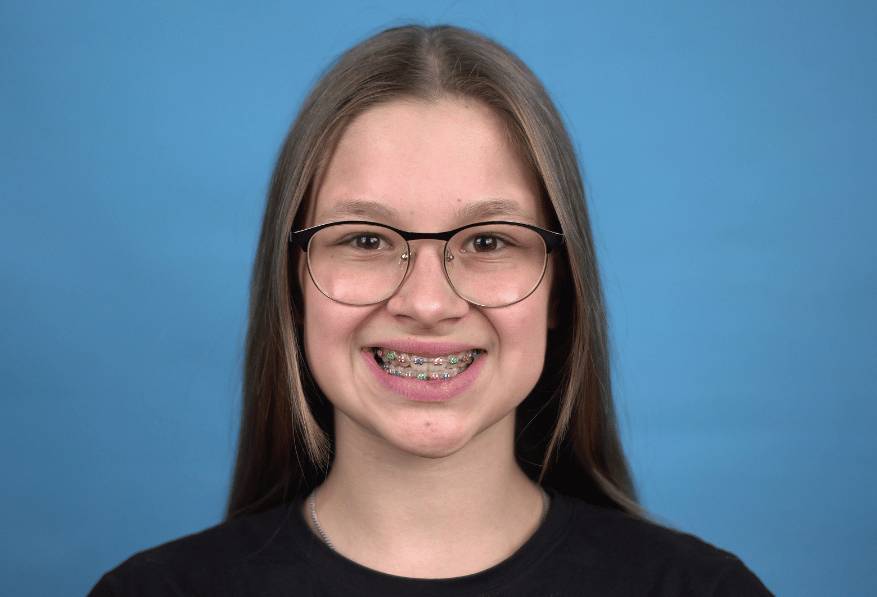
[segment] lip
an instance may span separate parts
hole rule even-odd
[[[396,394],[413,401],[424,402],[446,402],[468,390],[476,380],[483,366],[487,353],[482,354],[467,368],[461,373],[447,380],[434,380],[422,381],[414,379],[389,375],[378,365],[371,350],[365,347],[361,352],[367,368],[371,371],[382,386]],[[433,347],[430,350],[438,350],[435,356],[468,350],[470,346],[460,344],[442,343],[443,344],[408,342],[390,342],[392,343],[376,345],[396,350],[426,356],[434,355],[414,349],[416,345]]]

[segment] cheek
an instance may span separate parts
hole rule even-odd
[[[302,297],[302,308],[304,317],[303,328],[306,357],[311,368],[331,355],[337,355],[338,349],[337,339],[344,333],[345,326],[344,307],[325,297],[316,287],[313,283],[308,272],[306,257],[304,255],[298,260],[297,275]]]
[[[337,343],[344,339],[349,338],[358,318],[350,312],[350,308],[333,302],[320,293],[308,279],[303,287],[304,309],[304,327],[306,348],[317,348],[329,346],[333,347],[333,355],[342,347]],[[326,358],[328,354],[320,351],[321,358]]]
[[[511,353],[520,366],[528,371],[536,369],[541,373],[546,349],[547,323],[545,312],[529,313],[529,317],[521,317],[517,318],[505,328],[500,340],[503,345],[503,352]]]
[[[320,309],[306,309],[305,321],[304,350],[305,358],[314,381],[324,395],[332,404],[336,405],[341,388],[339,386],[339,371],[345,371],[345,364],[343,357],[346,351],[339,350],[342,336],[341,330],[332,327],[332,321],[319,317]]]
[[[324,382],[328,379],[328,371],[338,366],[337,362],[346,351],[340,350],[343,339],[349,335],[343,314],[334,313],[336,305],[319,292],[311,281],[306,271],[300,270],[299,276],[302,290],[304,318],[303,328],[305,357],[317,382],[325,392]]]
[[[549,320],[548,297],[548,286],[540,287],[535,293],[520,303],[510,306],[504,312],[495,314],[494,323],[499,335],[500,349],[503,360],[507,362],[510,368],[514,367],[517,376],[525,377],[535,382],[543,369]]]
[[[367,308],[341,305],[325,297],[314,285],[306,273],[302,289],[304,308],[304,326],[303,324],[305,358],[317,384],[326,396],[334,401],[349,392],[351,375],[358,365],[356,360],[361,359],[359,341],[360,333],[372,312]]]

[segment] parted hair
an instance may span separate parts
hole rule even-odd
[[[607,319],[582,179],[575,151],[557,110],[539,80],[521,60],[498,43],[460,27],[411,25],[386,29],[344,52],[319,79],[304,102],[283,144],[272,175],[251,280],[237,456],[226,511],[226,520],[267,509],[305,494],[322,482],[330,468],[334,450],[333,407],[313,380],[303,355],[301,291],[296,273],[298,254],[287,242],[289,232],[299,224],[323,167],[346,124],[372,106],[404,97],[429,101],[449,96],[482,101],[503,117],[510,140],[536,176],[551,226],[565,235],[565,246],[559,254],[551,293],[558,325],[549,331],[544,370],[532,393],[517,407],[515,449],[517,462],[533,481],[602,506],[645,517],[637,502],[635,489],[618,433],[611,387]]]

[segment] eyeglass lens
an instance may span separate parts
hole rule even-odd
[[[448,241],[445,268],[450,282],[460,296],[474,303],[488,307],[509,305],[528,296],[541,281],[546,261],[546,246],[539,233],[526,227],[509,224],[492,224],[465,228]],[[308,247],[308,263],[312,279],[323,293],[334,300],[351,305],[365,305],[380,302],[392,296],[404,279],[408,265],[407,244],[399,234],[387,228],[364,224],[339,224],[320,229],[312,238]]]

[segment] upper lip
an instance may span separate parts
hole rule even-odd
[[[377,347],[389,349],[403,353],[427,357],[432,356],[440,356],[468,351],[479,348],[473,344],[447,341],[439,342],[430,342],[410,339],[408,340],[394,340],[380,341],[370,345],[366,348],[375,348]]]

